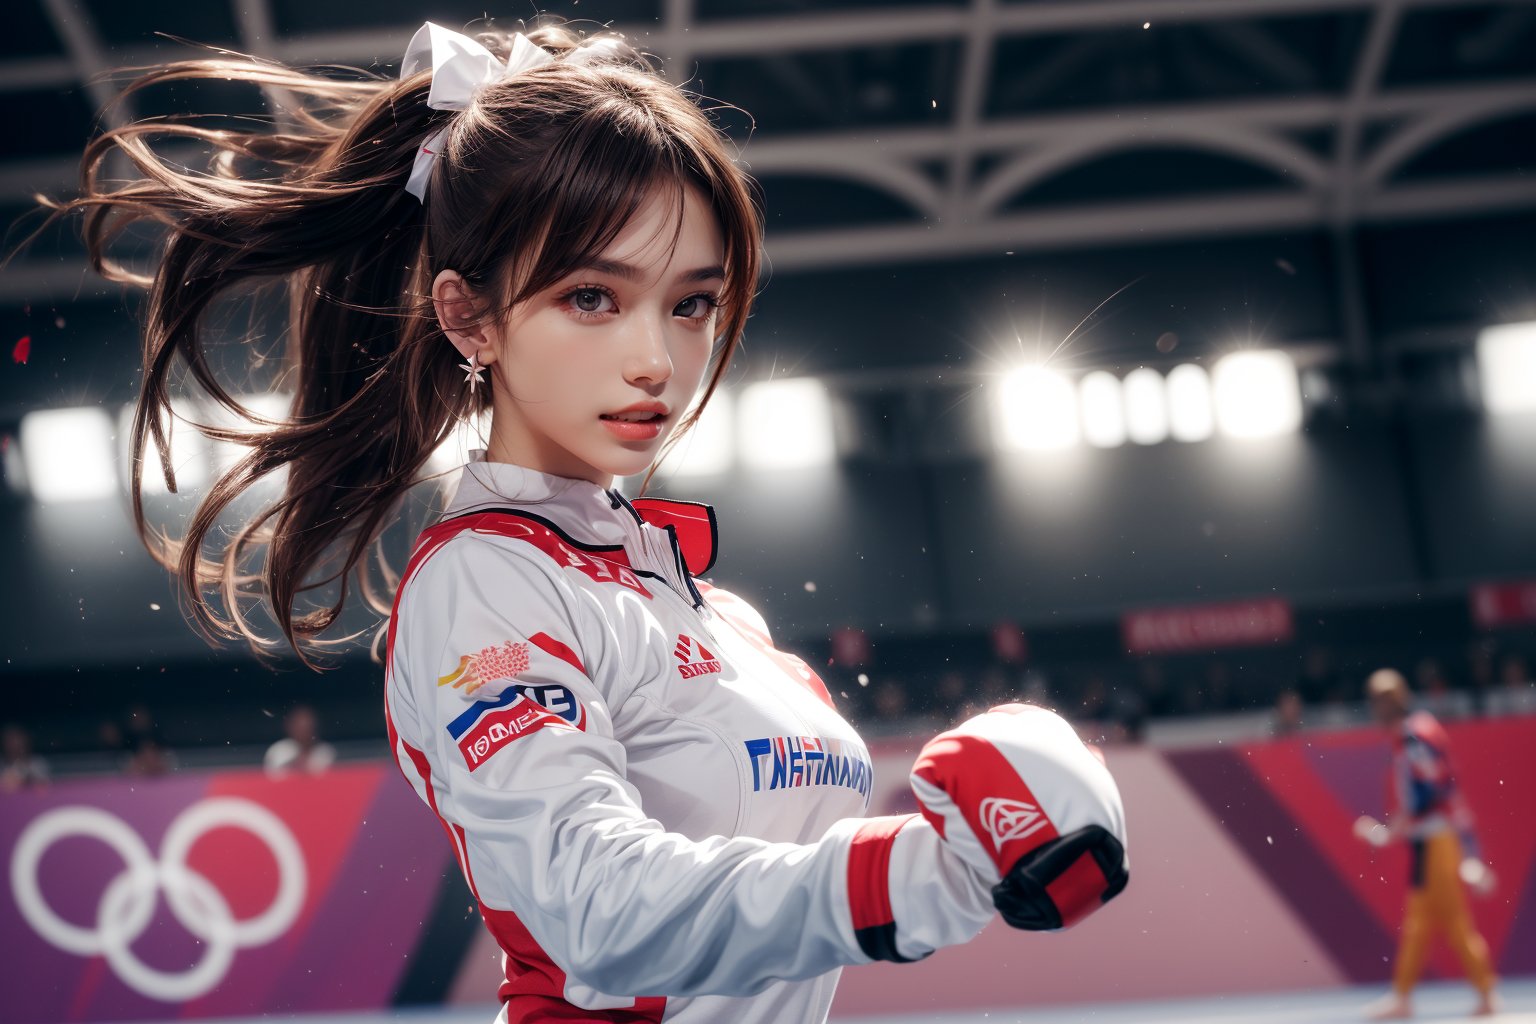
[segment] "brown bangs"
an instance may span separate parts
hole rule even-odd
[[[507,259],[484,285],[501,316],[601,255],[657,189],[674,189],[673,246],[680,231],[685,186],[695,186],[712,208],[722,232],[726,273],[718,337],[732,339],[739,334],[756,289],[760,262],[761,218],[753,184],[730,160],[719,137],[700,109],[671,87],[641,79],[621,69],[551,68],[545,78],[573,75],[611,76],[623,82],[604,82],[603,99],[566,122],[535,164],[512,176],[484,220],[519,231],[518,236],[495,239]],[[525,82],[517,105],[535,102]]]

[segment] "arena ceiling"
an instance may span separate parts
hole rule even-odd
[[[590,29],[608,23],[661,57],[670,77],[737,108],[718,111],[769,196],[771,258],[777,271],[934,260],[1305,228],[1329,228],[1536,208],[1536,3],[1447,0],[833,0],[574,0],[547,8]],[[11,129],[0,144],[0,211],[10,223],[35,191],[69,194],[80,149],[116,86],[102,71],[196,54],[156,33],[300,63],[349,64],[391,73],[412,30],[425,18],[459,28],[482,16],[481,6],[400,0],[353,4],[257,0],[189,4],[181,0],[18,0],[0,47],[0,84]],[[0,302],[67,298],[81,287],[84,259],[64,238],[13,263],[0,277]],[[223,108],[263,114],[259,95],[154,94],[112,118]]]

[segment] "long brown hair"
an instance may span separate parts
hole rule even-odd
[[[386,615],[398,580],[378,543],[439,445],[490,404],[488,389],[468,389],[434,314],[429,287],[440,270],[452,267],[486,303],[486,315],[500,316],[603,251],[657,185],[695,186],[709,199],[723,229],[727,276],[712,368],[699,400],[663,449],[662,456],[692,427],[724,375],[745,326],[759,271],[762,219],[756,185],[732,160],[726,139],[691,96],[658,75],[647,60],[615,36],[579,37],[563,25],[544,23],[527,34],[560,59],[487,86],[463,112],[428,109],[429,71],[404,81],[357,69],[352,81],[245,55],[171,62],[134,78],[121,95],[175,80],[230,80],[255,84],[284,99],[292,125],[272,132],[217,129],[171,120],[141,121],[107,131],[86,145],[79,197],[63,201],[34,197],[53,212],[29,240],[63,214],[84,210],[83,233],[92,267],[106,278],[149,290],[142,337],[144,374],[131,428],[131,505],[137,532],[154,557],[179,576],[195,626],[212,643],[243,638],[259,656],[282,644],[253,629],[241,604],[264,599],[288,644],[315,670],[308,652],[355,641],[320,637],[341,615],[351,574],[371,609]],[[225,390],[212,372],[199,326],[211,302],[238,287],[275,279],[288,286],[289,339],[282,376],[294,381],[293,413],[280,421],[260,417]],[[141,482],[146,435],[155,440],[169,489],[176,490],[166,431],[172,398],[167,387],[179,359],[211,401],[255,426],[246,429],[197,423],[204,435],[250,449],[202,498],[181,541],[155,529],[145,519]],[[219,516],[262,477],[287,467],[282,496],[242,523],[216,559],[202,553]],[[137,274],[107,257],[107,246],[128,224],[153,220],[168,229],[152,275]],[[209,172],[188,172],[159,158],[146,142],[157,135],[197,139],[214,148]],[[422,203],[403,188],[418,146],[444,123],[452,126]],[[145,176],[108,192],[99,179],[102,161],[117,146]],[[511,50],[512,33],[487,27],[471,34],[503,61]],[[296,607],[299,594],[337,582],[336,600],[306,612]],[[240,175],[241,157],[277,168],[276,176]],[[368,577],[371,547],[387,584],[381,592]],[[242,562],[265,548],[260,572],[242,572]],[[213,592],[222,593],[225,615],[212,606]]]

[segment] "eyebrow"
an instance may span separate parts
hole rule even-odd
[[[632,281],[638,280],[642,275],[642,271],[634,265],[620,261],[596,258],[574,269],[578,270],[589,270],[618,277]],[[723,266],[715,265],[692,270],[678,276],[678,281],[687,283],[726,278]]]

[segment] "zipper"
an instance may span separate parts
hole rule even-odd
[[[688,572],[688,562],[682,555],[682,545],[677,544],[677,530],[673,527],[664,527],[667,538],[667,553],[657,550],[651,534],[663,532],[655,527],[651,527],[623,494],[616,490],[609,490],[607,496],[614,508],[622,508],[630,513],[631,525],[630,536],[635,538],[648,561],[659,568],[667,562],[667,556],[671,556],[671,569],[674,579],[669,579],[664,570],[656,574],[679,599],[691,601],[694,611],[703,607],[703,595],[693,583],[693,573]],[[682,588],[687,588],[688,594],[682,593]]]
[[[700,622],[700,628],[708,640],[714,643],[717,649],[724,649],[708,623],[718,617],[737,636],[742,649],[752,651],[773,671],[783,673],[783,669],[749,640],[727,619],[712,610],[694,584],[681,551],[675,528],[669,525],[665,528],[675,571],[692,596],[692,604],[688,609]],[[608,492],[614,508],[625,507],[634,519],[637,534],[641,539],[641,545],[649,554],[650,548],[643,518],[616,489]],[[779,703],[800,725],[803,735],[822,737],[820,733],[792,702],[782,696],[777,696]],[[687,607],[690,599],[678,591],[664,574],[657,574],[669,594]]]

